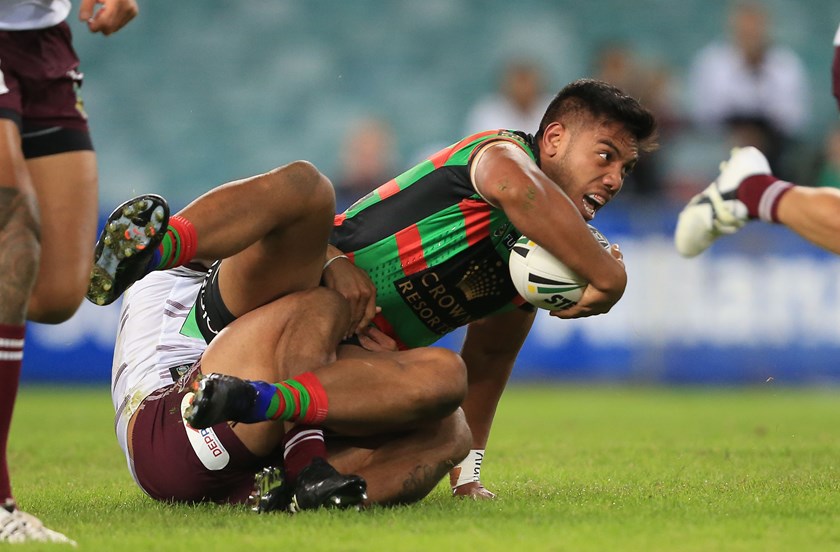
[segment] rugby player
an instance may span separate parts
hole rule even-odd
[[[702,192],[694,197],[680,213],[675,232],[675,246],[684,257],[694,257],[703,252],[719,237],[735,233],[749,221],[756,220],[784,225],[816,245],[834,253],[840,254],[840,190],[826,187],[815,188],[803,186],[781,180],[773,176],[764,154],[754,147],[734,149],[731,156],[723,165],[718,178]],[[840,27],[834,39],[834,54],[832,68],[832,91],[840,109]]]
[[[123,289],[127,266],[152,262],[175,268],[154,272],[133,285],[124,295],[113,365],[112,386],[117,436],[136,482],[152,499],[244,503],[253,495],[253,506],[261,511],[310,509],[331,505],[343,507],[411,502],[421,499],[469,451],[469,431],[459,406],[466,394],[466,375],[462,360],[449,350],[429,347],[400,352],[386,336],[374,332],[365,342],[375,353],[353,345],[350,352],[337,350],[350,325],[348,302],[336,292],[319,286],[323,271],[337,268],[325,260],[334,214],[334,191],[329,181],[307,162],[295,162],[270,172],[218,187],[170,218],[163,198],[145,195],[120,206],[109,219],[97,250],[99,269],[113,267],[117,289]],[[254,401],[253,388],[238,377],[280,383],[261,387],[265,400]],[[224,411],[192,399],[197,388],[207,400],[223,401]],[[311,424],[332,431],[328,452],[322,434],[306,430]],[[228,225],[232,213],[247,214],[247,224]],[[208,268],[196,259],[221,259]],[[259,489],[254,489],[254,475],[260,473]],[[225,420],[263,423],[226,424]],[[281,421],[297,423],[290,431]],[[270,468],[283,465],[283,474]]]
[[[327,255],[310,257],[326,264],[323,275],[311,273],[307,285],[318,279],[350,301],[351,312],[344,336],[356,333],[360,346],[346,343],[338,349],[338,360],[373,348],[387,336],[402,352],[420,351],[457,327],[469,326],[461,354],[468,372],[468,392],[462,406],[473,437],[468,463],[453,470],[453,494],[486,499],[494,495],[480,483],[479,461],[486,446],[496,407],[536,313],[517,295],[506,268],[511,245],[524,233],[589,281],[579,304],[551,315],[568,319],[607,313],[623,294],[627,278],[617,245],[608,252],[593,238],[587,224],[619,191],[641,153],[655,147],[655,120],[651,113],[632,98],[607,83],[583,79],[567,85],[552,100],[535,135],[513,130],[491,130],[467,137],[383,185],[336,217]],[[214,244],[251,231],[264,217],[265,198],[248,197],[243,191],[198,199],[175,219],[176,226],[191,220],[197,231],[170,227],[161,245],[149,239],[141,255],[114,261],[109,246],[97,246],[97,267],[88,298],[102,305],[112,301],[135,279],[150,270],[184,265],[189,259],[181,253],[198,248],[198,258],[221,258],[232,252]],[[207,377],[198,384],[192,407],[183,414],[193,427],[215,427],[224,420],[254,423],[272,416],[247,410],[240,404],[263,405],[275,395],[276,379],[260,378],[244,369],[226,366],[221,372],[244,379]],[[219,291],[210,293],[219,316],[211,312],[209,326],[218,329],[259,303],[274,300],[275,292],[261,294],[260,301],[240,302],[240,289],[262,289],[276,278],[262,260],[253,270],[224,270],[226,259],[211,280]],[[423,393],[442,384],[434,375],[430,384],[413,381],[406,373],[405,380]],[[297,253],[300,245],[292,240],[276,250],[277,259]],[[324,436],[311,420],[302,426],[314,442]],[[298,271],[299,263],[275,262],[278,273]],[[306,252],[325,250],[314,243],[318,236],[306,236]],[[176,301],[184,312],[191,309],[193,294]],[[247,221],[230,214],[248,211]],[[201,372],[213,372],[203,359]]]
[[[0,3],[0,542],[26,542],[30,541],[71,542],[65,536],[44,527],[38,519],[19,510],[13,496],[7,461],[7,443],[21,370],[26,320],[54,324],[69,320],[82,301],[89,277],[91,255],[90,240],[94,237],[97,221],[97,167],[87,119],[79,91],[83,78],[66,19],[71,9],[70,0],[7,0]],[[80,0],[79,18],[86,22],[90,31],[109,35],[126,25],[139,12],[135,0]]]

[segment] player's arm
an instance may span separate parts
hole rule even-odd
[[[626,284],[626,275],[623,264],[618,258],[617,251],[607,251],[595,240],[581,214],[565,193],[552,181],[520,147],[508,142],[498,142],[488,146],[474,161],[473,182],[480,194],[490,203],[501,208],[517,229],[544,248],[590,283],[578,305],[563,312],[562,318],[572,318],[606,313],[622,297]]]
[[[363,270],[355,266],[343,252],[332,245],[328,245],[322,277],[322,281],[325,286],[338,292],[347,299],[351,306],[350,324],[345,337],[364,331],[369,325],[377,312],[376,301],[376,289],[368,274]]]
[[[491,498],[495,496],[485,489],[480,482],[480,470],[483,453],[486,448],[497,405],[512,371],[517,356],[532,325],[535,315],[533,311],[517,310],[495,315],[469,325],[461,354],[468,371],[468,394],[462,406],[473,437],[472,451],[469,457],[449,474],[454,495],[478,498]]]
[[[814,244],[834,253],[840,254],[840,203],[840,190],[828,187],[822,187],[814,188],[794,185],[779,199],[777,214],[779,222],[785,225]]]

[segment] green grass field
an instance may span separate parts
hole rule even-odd
[[[781,551],[840,550],[840,389],[793,389],[770,386],[752,390],[578,387],[574,386],[514,386],[503,397],[483,470],[485,484],[500,495],[495,502],[453,500],[442,483],[425,501],[409,507],[372,509],[364,512],[322,511],[293,516],[252,514],[243,508],[159,504],[149,499],[133,484],[113,433],[112,410],[107,388],[22,388],[18,401],[9,450],[18,502],[56,529],[75,539],[82,550],[343,550],[498,550]],[[25,549],[61,549],[55,545],[26,545]]]

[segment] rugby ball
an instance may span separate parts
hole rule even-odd
[[[546,250],[523,235],[513,246],[509,258],[509,269],[512,281],[518,293],[529,303],[539,308],[550,310],[561,310],[574,306],[580,299],[588,283]],[[610,243],[597,229],[589,225],[591,233],[605,249],[609,249]]]

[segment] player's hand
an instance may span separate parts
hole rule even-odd
[[[488,490],[479,482],[471,482],[463,484],[452,489],[453,497],[467,497],[476,500],[490,500],[496,498],[496,494]]]
[[[99,32],[107,36],[121,29],[139,13],[139,9],[135,0],[80,0],[79,19],[87,24],[90,31],[94,33]],[[96,8],[97,4],[101,4],[100,8]]]
[[[372,325],[357,333],[358,339],[361,346],[367,350],[375,352],[393,352],[398,351],[397,342],[376,327]]]
[[[576,305],[562,310],[550,311],[550,316],[557,317],[563,319],[574,319],[598,315],[607,313],[618,301],[622,295],[608,294],[596,288],[591,285],[587,285],[583,292],[581,298]],[[617,244],[611,244],[610,252],[614,259],[624,267],[623,255]]]
[[[350,305],[350,323],[345,334],[345,339],[364,331],[370,324],[373,318],[379,310],[376,306],[376,289],[370,278],[365,271],[356,267],[348,258],[338,258],[329,264],[322,274],[322,280],[325,286],[336,291],[346,298]]]

